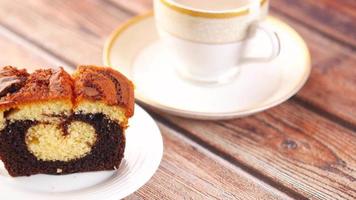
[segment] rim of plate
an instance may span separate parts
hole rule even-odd
[[[188,117],[198,119],[212,120],[217,119],[228,119],[246,116],[260,112],[273,107],[280,104],[287,100],[295,94],[304,86],[308,79],[310,75],[311,71],[311,58],[309,50],[305,42],[301,36],[291,27],[283,22],[282,22],[289,31],[294,34],[299,41],[306,54],[307,65],[302,67],[305,68],[304,73],[300,78],[297,85],[285,95],[278,99],[266,105],[262,106],[256,106],[253,108],[242,110],[227,112],[218,112],[214,113],[190,111],[167,106],[151,99],[147,98],[139,93],[135,93],[135,97],[139,102],[149,106],[151,106],[171,114],[184,117]],[[109,66],[116,67],[111,65],[111,55],[112,49],[118,38],[128,29],[144,20],[153,17],[154,14],[152,10],[148,12],[134,17],[126,21],[113,31],[107,40],[104,46],[103,55],[103,61],[104,65]],[[281,22],[281,20],[271,16],[267,17],[275,21]],[[120,71],[117,67],[116,69]]]

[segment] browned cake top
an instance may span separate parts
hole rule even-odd
[[[1,91],[0,90],[1,97],[0,102],[0,106],[3,107],[11,106],[15,104],[24,104],[32,102],[39,101],[61,99],[66,99],[70,100],[72,96],[72,80],[69,74],[62,69],[64,68],[52,69],[45,69],[37,70],[31,74],[27,74],[26,70],[19,70],[13,67],[5,67],[0,71],[1,81],[0,85]]]
[[[14,105],[25,104],[33,102],[51,100],[72,100],[74,105],[79,103],[84,100],[95,101],[101,101],[111,106],[119,105],[124,108],[128,117],[132,116],[133,112],[134,103],[133,84],[122,74],[110,68],[91,66],[79,66],[72,78],[63,68],[53,69],[41,69],[29,74],[25,69],[19,70],[13,67],[5,67],[0,70],[0,108],[10,107]]]
[[[25,69],[21,70],[19,70],[15,68],[10,66],[5,66],[7,67],[3,67],[0,71],[0,98],[1,98],[7,95],[15,92],[21,88],[23,86],[29,75]]]
[[[128,116],[132,116],[133,112],[134,102],[134,87],[132,83],[125,76],[118,72],[110,68],[105,68],[93,66],[79,66],[76,72],[73,77],[74,79],[74,91],[76,98],[76,102],[80,102],[87,99],[90,100],[97,100],[102,101],[109,105],[119,105],[124,108],[125,108]]]

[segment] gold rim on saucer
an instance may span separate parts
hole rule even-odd
[[[299,91],[304,85],[308,79],[311,72],[311,59],[309,51],[307,46],[304,41],[296,31],[292,27],[286,26],[287,31],[291,32],[304,50],[305,57],[307,65],[301,67],[305,68],[305,69],[298,82],[287,94],[285,94],[276,100],[269,103],[265,105],[258,107],[235,111],[227,112],[214,113],[194,111],[190,111],[176,108],[162,104],[137,93],[135,95],[136,100],[145,105],[155,108],[173,115],[192,118],[197,119],[207,120],[228,119],[241,117],[257,113],[273,107],[287,100]],[[110,55],[114,44],[119,37],[124,32],[132,26],[135,25],[148,18],[153,17],[153,11],[134,17],[121,25],[115,30],[113,32],[107,40],[104,46],[103,59],[104,65],[108,66],[112,66]],[[280,20],[270,16],[268,18],[274,22],[281,23]]]
[[[121,25],[115,30],[113,32],[109,37],[104,46],[103,59],[104,64],[108,66],[111,66],[110,57],[110,53],[112,49],[112,47],[116,39],[117,38],[127,29],[132,25],[133,25],[137,23],[146,18],[152,17],[153,15],[153,11],[149,11],[149,12],[139,15],[136,16],[128,20]]]
[[[187,8],[180,6],[177,5],[173,3],[168,0],[160,0],[161,3],[170,8],[182,14],[185,14],[193,17],[212,18],[222,19],[223,18],[229,18],[247,15],[250,13],[250,8],[245,6],[239,9],[226,11],[216,12],[211,12],[198,10]],[[268,1],[269,0],[258,0],[260,1],[260,5],[261,7],[265,5]]]

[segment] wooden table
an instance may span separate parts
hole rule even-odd
[[[311,51],[313,66],[311,77],[304,88],[290,100],[268,111],[245,118],[226,121],[201,121],[180,118],[150,111],[160,127],[164,138],[165,152],[160,168],[150,181],[127,199],[321,199],[356,199],[356,0],[317,0],[271,0],[271,14],[285,21],[295,28],[306,40]],[[104,41],[117,26],[133,16],[151,9],[152,0],[27,0],[0,0],[0,65],[12,65],[21,67],[38,66],[75,66],[79,64],[102,64],[101,59]]]

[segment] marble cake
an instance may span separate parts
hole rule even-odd
[[[134,95],[132,83],[120,73],[110,68],[91,66],[79,66],[76,72],[71,76],[61,68],[55,69],[41,69],[30,74],[24,69],[20,70],[9,66],[1,68],[0,75],[0,158],[11,176],[27,176],[35,174],[65,174],[90,171],[111,170],[118,168],[124,155],[125,143],[125,136],[124,132],[127,126],[129,118],[133,115],[134,103]]]

